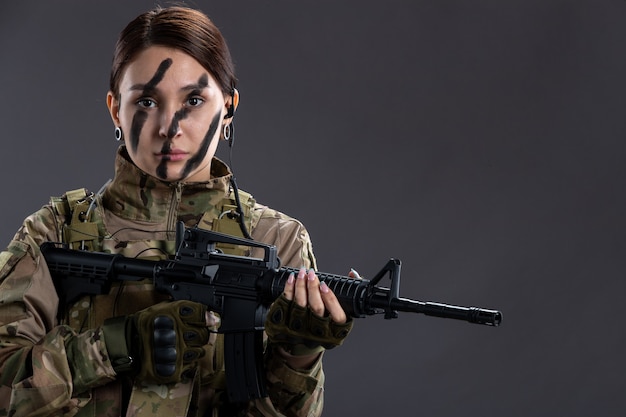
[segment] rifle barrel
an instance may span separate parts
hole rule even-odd
[[[495,326],[501,325],[502,315],[500,311],[475,307],[465,307],[440,303],[434,302],[425,302],[401,298],[391,300],[391,307],[396,310],[401,311],[421,313],[430,316],[463,320],[473,323]]]

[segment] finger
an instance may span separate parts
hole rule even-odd
[[[290,301],[293,300],[294,296],[295,286],[295,275],[292,271],[289,276],[285,285],[283,293],[286,299]]]
[[[302,307],[306,307],[308,302],[307,290],[306,283],[306,277],[307,273],[305,268],[301,268],[298,272],[297,277],[295,284],[295,292],[294,299],[297,304]]]
[[[357,279],[361,279],[361,277],[359,273],[355,270],[351,268],[350,272],[348,274],[349,277]]]
[[[320,285],[320,291],[321,297],[324,303],[326,311],[330,314],[331,320],[339,324],[345,323],[347,319],[346,313],[341,306],[336,296],[328,286],[323,282]]]
[[[205,314],[205,319],[206,325],[207,327],[216,329],[220,326],[221,322],[221,318],[218,314],[211,311],[206,311]]]
[[[325,312],[325,306],[321,296],[320,289],[320,282],[314,270],[310,269],[307,274],[307,281],[308,301],[309,307],[315,315],[319,316],[323,316]]]

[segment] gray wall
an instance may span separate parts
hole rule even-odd
[[[326,415],[521,416],[622,416],[626,413],[624,348],[625,242],[625,80],[626,2],[619,0],[569,1],[562,0],[262,1],[193,2],[210,15],[226,35],[237,64],[241,102],[236,118],[237,135],[234,164],[240,187],[252,192],[258,200],[303,220],[311,233],[322,272],[346,273],[351,266],[371,278],[391,256],[403,260],[403,297],[501,309],[505,317],[499,329],[406,313],[393,322],[375,316],[360,320],[346,344],[326,355]],[[5,180],[0,237],[7,243],[25,216],[45,203],[49,197],[80,186],[96,191],[111,175],[116,142],[104,101],[113,42],[124,24],[154,1],[23,1],[0,5],[2,163],[0,173]]]

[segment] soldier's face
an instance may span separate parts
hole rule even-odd
[[[120,84],[120,94],[115,98],[110,91],[106,100],[115,124],[122,128],[125,143],[132,161],[145,172],[166,181],[205,181],[209,179],[211,160],[215,153],[223,124],[229,122],[223,118],[230,103],[230,97],[225,97],[212,75],[194,58],[179,50],[158,46],[152,46],[142,52],[125,68]]]

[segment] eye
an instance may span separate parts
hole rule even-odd
[[[141,99],[137,100],[137,105],[139,105],[141,107],[147,108],[151,108],[156,107],[156,102],[153,100],[149,98],[139,98]]]
[[[187,105],[192,107],[196,107],[201,105],[204,103],[204,99],[203,99],[200,97],[191,97],[187,99]]]

